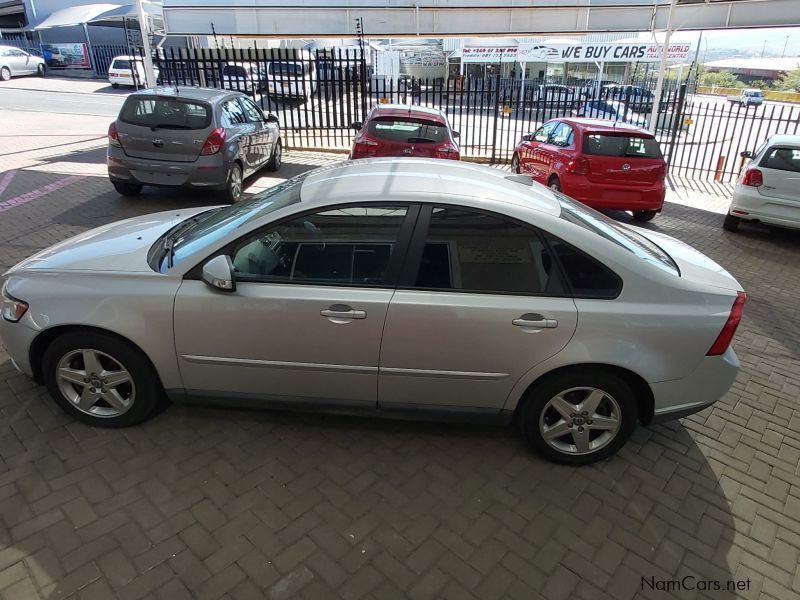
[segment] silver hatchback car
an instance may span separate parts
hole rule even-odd
[[[226,201],[235,202],[242,196],[244,178],[263,168],[275,171],[281,167],[282,145],[277,117],[271,114],[265,115],[257,104],[244,94],[227,90],[186,87],[173,87],[142,90],[128,96],[116,121],[108,129],[108,175],[116,190],[126,196],[138,195],[144,185],[164,187],[191,187],[197,189],[221,190]]]
[[[629,228],[526,178],[486,167],[433,159],[365,159],[314,171],[232,206],[150,214],[97,228],[36,254],[2,275],[0,334],[18,369],[46,384],[54,400],[73,416],[96,426],[127,427],[148,418],[165,392],[172,400],[446,419],[468,418],[482,422],[515,420],[532,446],[551,460],[578,465],[609,456],[623,445],[636,424],[677,418],[708,407],[728,390],[740,365],[730,344],[741,317],[744,293],[735,279],[703,254],[668,236]]]

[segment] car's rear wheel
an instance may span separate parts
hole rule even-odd
[[[621,377],[598,368],[583,368],[560,372],[545,378],[527,392],[520,414],[520,424],[522,432],[529,445],[544,457],[555,462],[572,465],[588,464],[611,456],[623,446],[634,429],[638,413],[637,402],[630,387]]]
[[[40,63],[37,67],[37,75],[40,77],[44,77],[46,73],[46,68],[44,64]]]
[[[272,171],[278,171],[282,163],[282,143],[280,139],[278,139],[273,149],[271,157],[266,166],[267,170]]]
[[[9,68],[7,67],[3,67],[1,68],[0,69],[0,80],[5,81],[9,81],[11,78],[11,72]]]
[[[141,193],[143,186],[139,184],[133,183],[112,181],[112,184],[117,192],[122,195],[130,197],[137,196]]]
[[[511,170],[512,172],[517,174],[521,173],[520,166],[519,156],[516,152],[512,157],[511,164]]]
[[[163,397],[163,390],[156,372],[146,357],[134,345],[107,334],[91,331],[80,332],[76,331],[63,334],[54,340],[47,348],[43,356],[42,371],[45,384],[51,396],[64,411],[76,418],[91,425],[103,427],[123,427],[137,424],[143,421],[151,414]]]
[[[230,203],[234,203],[241,199],[243,191],[243,173],[242,168],[238,163],[234,163],[229,173],[226,186],[223,192],[223,196],[226,201]]]
[[[658,211],[654,210],[639,210],[637,211],[633,211],[633,218],[637,221],[644,222],[651,221],[656,215]]]
[[[561,181],[555,176],[550,179],[547,186],[556,191],[561,192],[562,188],[560,182]]]
[[[119,84],[117,83],[112,83],[111,86],[113,89],[117,89],[119,88]]]
[[[723,224],[723,228],[728,231],[733,232],[738,231],[741,219],[732,215],[727,214],[724,219]]]

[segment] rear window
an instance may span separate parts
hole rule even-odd
[[[763,93],[760,91],[753,90],[755,91],[748,91],[744,94],[750,97],[762,97]]]
[[[670,255],[653,242],[632,229],[624,226],[604,215],[584,205],[579,203],[560,193],[554,192],[559,200],[562,209],[561,218],[595,233],[613,242],[641,258],[675,275],[680,275],[680,271]]]
[[[208,127],[211,121],[211,109],[209,105],[184,99],[137,96],[130,96],[124,104],[119,117],[121,122],[133,125],[164,129],[204,129]]]
[[[304,73],[303,65],[301,63],[289,62],[272,62],[269,66],[269,74],[274,75],[289,75],[298,77],[302,77]]]
[[[122,69],[131,70],[131,61],[126,59],[115,59],[110,67],[113,69]]]
[[[448,140],[447,127],[443,124],[431,121],[411,119],[404,119],[384,118],[370,121],[368,125],[368,135],[375,138],[391,142],[410,143],[441,143]]]
[[[766,168],[784,171],[800,172],[800,148],[786,148],[777,147],[769,149],[760,163],[759,166]]]
[[[657,141],[653,138],[612,134],[586,134],[583,147],[583,153],[589,155],[621,157],[652,158],[662,158],[662,154]]]

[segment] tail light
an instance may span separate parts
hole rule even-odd
[[[763,173],[759,169],[753,168],[745,170],[744,176],[742,180],[742,184],[746,186],[759,187],[763,185]]]
[[[590,164],[587,158],[579,157],[570,160],[567,165],[566,170],[571,173],[581,175],[585,175],[590,173]]]
[[[436,150],[436,158],[451,159],[458,160],[460,157],[458,148],[448,144]]]
[[[226,130],[223,128],[216,128],[208,136],[201,150],[201,155],[212,155],[217,153],[221,150],[226,138]]]
[[[109,125],[108,132],[108,140],[110,145],[116,147],[121,147],[121,145],[116,127],[115,122],[113,122]]]
[[[353,155],[369,155],[375,152],[376,147],[380,146],[379,142],[374,141],[369,139],[363,139],[365,140],[355,142],[353,150]]]
[[[729,316],[723,328],[712,346],[707,353],[707,356],[718,356],[723,354],[728,348],[737,329],[741,319],[746,298],[746,292],[739,291],[731,309]]]

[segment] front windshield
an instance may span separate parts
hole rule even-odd
[[[183,228],[181,223],[176,231],[183,229],[172,245],[172,266],[178,265],[193,255],[211,246],[234,230],[240,228],[253,220],[300,201],[300,189],[307,174],[303,174],[268,189],[243,202],[202,213],[198,221]],[[169,268],[169,256],[165,253],[159,260],[158,270],[163,273]],[[161,238],[157,243],[163,246],[165,238]]]
[[[601,213],[581,204],[558,192],[554,192],[562,206],[561,217],[566,220],[600,235],[624,248],[639,257],[675,275],[679,275],[679,269],[671,257],[656,244],[632,229],[622,225]]]

